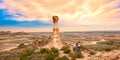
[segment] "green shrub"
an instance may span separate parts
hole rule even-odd
[[[61,49],[63,52],[67,54],[71,52],[71,51],[68,46],[63,46]]]
[[[83,45],[84,49],[84,50],[88,50],[89,52],[89,50],[100,51],[110,51],[114,49],[120,49],[120,40],[106,40],[108,41],[99,42],[96,44],[87,45]],[[81,49],[83,49],[82,46]]]
[[[60,49],[63,50],[68,49],[68,47],[66,46],[64,46]]]
[[[73,56],[72,58],[71,56],[71,60],[75,60],[77,59]]]
[[[57,57],[56,60],[68,60],[70,59],[66,56],[61,56],[63,57]]]
[[[26,51],[20,54],[19,57],[20,60],[29,60],[29,58],[28,57],[35,52],[32,50],[26,50]]]
[[[85,45],[86,48],[90,50],[99,51],[110,51],[116,47],[114,46],[113,46],[105,44],[94,44],[90,45]]]
[[[56,57],[55,60],[60,60],[62,58],[60,57]]]
[[[16,57],[7,57],[6,60],[21,60],[19,58],[15,56]]]
[[[44,54],[33,54],[29,56],[29,59],[32,60],[44,60]]]
[[[98,44],[104,44],[112,46],[113,46],[115,47],[111,49],[119,49],[120,47],[120,40],[110,40],[108,41],[98,42]],[[109,49],[108,50],[109,52]]]
[[[51,51],[54,53],[59,53],[59,50],[57,48],[53,47],[52,46]]]
[[[69,56],[74,60],[77,58],[84,58],[83,54],[80,52],[72,52],[74,53],[70,53]]]
[[[57,48],[53,47],[52,47],[50,52],[51,52],[57,57],[59,54],[59,50]]]
[[[113,45],[114,42],[115,44],[115,42],[111,40],[109,41],[98,42],[98,44],[102,44]]]
[[[97,53],[95,51],[91,50],[90,49],[90,53],[89,51],[90,55],[95,55]]]
[[[75,52],[76,58],[83,58],[84,57],[82,53],[80,52]]]
[[[2,51],[4,52],[0,52],[0,56],[6,54],[10,52],[8,51]]]
[[[72,52],[71,51],[68,47],[68,49],[65,49],[63,52],[67,54]]]
[[[111,51],[113,49],[111,48],[106,48],[105,51]]]
[[[19,58],[21,60],[29,60],[29,59],[25,54],[21,54]]]
[[[44,54],[49,52],[49,49],[47,48],[41,48],[40,51],[41,54]]]
[[[46,53],[44,57],[45,60],[55,60],[55,56],[56,57],[54,53],[50,52],[48,53]]]

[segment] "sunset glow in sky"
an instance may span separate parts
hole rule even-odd
[[[98,30],[102,31],[107,30],[120,30],[120,0],[0,0],[0,30],[20,31],[35,32],[41,32],[52,31],[52,27],[53,25],[52,20],[52,16],[56,15],[59,16],[59,22],[60,30],[63,31],[94,31]]]

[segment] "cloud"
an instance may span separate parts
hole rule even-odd
[[[63,0],[65,1],[61,0],[5,0],[1,3],[0,4],[0,9],[4,9],[8,10],[6,12],[13,15],[14,17],[10,18],[13,19],[20,21],[25,21],[23,20],[30,21],[39,20],[43,22],[49,23],[52,19],[50,18],[54,15],[58,15],[60,18],[60,23],[67,26],[73,26],[90,25],[111,25],[109,26],[114,25],[120,24],[120,8],[117,6],[120,6],[120,0]]]

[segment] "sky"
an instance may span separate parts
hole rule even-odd
[[[3,30],[7,31],[7,30],[15,32],[19,31],[32,32],[51,32],[53,27],[52,16],[58,16],[59,18],[59,23],[60,31],[102,31],[115,30],[119,31],[120,29],[120,0],[0,0],[0,30]]]

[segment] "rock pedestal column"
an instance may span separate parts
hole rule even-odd
[[[53,16],[53,21],[54,25],[53,30],[53,37],[58,38],[59,37],[59,33],[58,22],[59,19],[58,16]]]
[[[53,19],[53,24],[54,22],[53,30],[53,34],[49,40],[48,44],[45,45],[46,48],[49,48],[54,47],[59,49],[65,45],[63,44],[61,39],[59,38],[59,34],[58,21],[59,20],[58,16],[54,16],[52,17]]]

